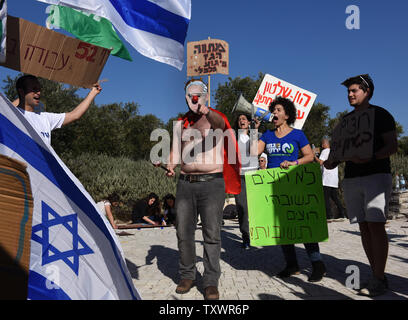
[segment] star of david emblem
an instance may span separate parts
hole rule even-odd
[[[61,216],[43,201],[42,202],[42,223],[37,225],[32,228],[32,239],[42,245],[42,265],[45,265],[55,261],[62,260],[78,275],[79,267],[79,256],[95,253],[90,248],[78,234],[78,221],[76,213],[64,216]],[[72,244],[69,238],[62,238],[60,243],[73,247],[64,251],[59,250],[54,244],[58,243],[58,237],[62,234],[66,235],[68,231],[72,238]],[[50,228],[59,226],[60,229],[56,235],[52,233],[52,245],[50,242]]]

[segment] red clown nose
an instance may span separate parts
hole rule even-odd
[[[198,96],[193,96],[192,99],[192,103],[194,104],[198,103],[198,98],[199,100]]]

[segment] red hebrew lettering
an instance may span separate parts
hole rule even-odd
[[[270,92],[270,90],[272,86],[272,84],[268,82],[266,82],[264,89],[263,95],[267,94],[266,93],[266,92]]]
[[[286,98],[289,96],[292,91],[293,90],[289,88],[285,88],[283,93],[283,97]]]
[[[302,115],[300,115],[301,111],[299,110],[297,110],[297,119],[303,119],[303,118],[305,114],[305,112],[302,112]]]
[[[307,100],[304,105],[306,107],[310,101],[311,100],[311,96],[304,93],[302,94],[307,97]]]
[[[37,47],[36,48],[42,51],[41,52],[38,62],[39,63],[41,63],[42,58],[45,50],[45,48]]]
[[[297,97],[298,99],[299,91],[297,91],[295,97],[293,98],[293,102],[296,103]]]
[[[54,69],[56,70],[60,70],[64,69],[67,64],[69,59],[69,54],[66,58],[66,61],[64,61],[64,55],[62,52],[61,62],[62,60],[62,66],[60,68]]]
[[[273,92],[271,93],[274,94],[275,94],[278,84],[276,83],[272,85],[275,87],[275,88]]]
[[[28,44],[27,46],[28,48],[26,49],[26,53],[24,57],[24,60],[28,59],[27,58],[27,56],[30,50],[30,47],[34,48],[33,49],[31,53],[31,55],[29,59],[31,62],[31,59],[33,55],[35,46],[31,45]]]
[[[97,52],[97,47],[94,46],[88,43],[82,42],[81,41],[78,45],[77,50],[75,54],[75,57],[79,59],[86,59],[86,61],[92,62],[96,61],[93,59]]]
[[[46,65],[45,67],[48,69],[53,69],[54,66],[58,57],[58,53],[53,51],[52,50],[51,55],[55,55],[53,62],[51,65]],[[44,60],[44,64],[46,61],[47,60]],[[47,53],[47,57],[48,59],[48,55]]]
[[[91,51],[92,51],[90,56],[89,56],[85,59],[90,62],[95,62],[94,56],[96,55],[97,51],[97,47],[93,46],[91,46]]]

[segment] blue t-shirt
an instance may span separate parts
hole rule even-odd
[[[267,168],[274,168],[279,167],[282,162],[286,160],[291,161],[297,161],[300,149],[309,144],[308,140],[302,130],[297,129],[293,129],[290,133],[283,137],[279,138],[275,135],[275,131],[268,130],[261,136],[260,140],[265,143],[265,152],[268,157],[268,161]]]

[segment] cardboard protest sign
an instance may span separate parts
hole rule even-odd
[[[77,86],[90,88],[92,84],[96,83],[109,56],[110,50],[84,42],[45,28],[20,18],[8,16],[7,21],[7,54],[5,63],[0,64],[5,67],[44,78]]]
[[[30,246],[32,222],[33,202],[29,177],[24,163],[8,157],[0,155],[0,284],[0,299],[26,299],[27,297],[30,256]]]
[[[262,82],[252,103],[257,108],[255,115],[259,117],[264,113],[264,110],[268,110],[270,103],[274,100],[277,95],[292,100],[297,109],[297,118],[293,127],[300,130],[303,126],[312,107],[317,95],[311,92],[296,86],[286,81],[280,79],[268,74],[266,74]]]
[[[343,117],[338,125],[334,129],[332,135],[330,154],[329,158],[333,161],[346,161],[353,158],[368,159],[372,158],[373,153],[374,133],[374,115],[375,117],[374,109],[368,109],[360,111],[354,111]]]
[[[187,76],[199,76],[219,73],[224,74],[229,74],[229,47],[226,41],[215,39],[209,39],[200,41],[192,42],[187,42]]]
[[[328,232],[320,166],[316,163],[294,166],[286,170],[278,168],[252,171],[245,174],[249,217],[250,241],[251,245],[256,246],[322,242],[328,240]]]

